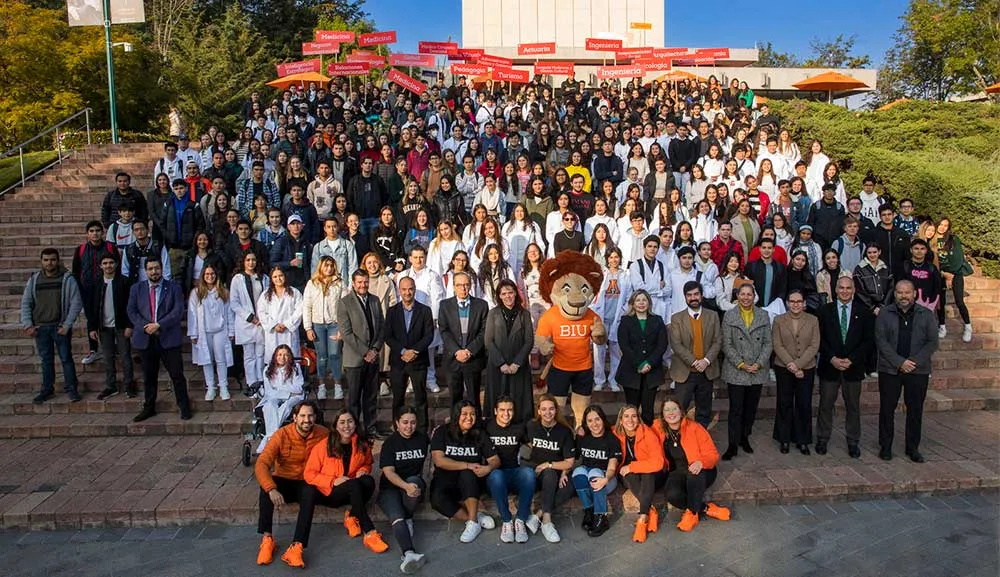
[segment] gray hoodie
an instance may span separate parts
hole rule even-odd
[[[68,331],[72,329],[73,325],[83,308],[83,300],[77,283],[68,270],[63,267],[61,271],[62,277],[61,304],[62,315],[59,325]],[[21,302],[21,323],[23,328],[27,329],[35,326],[32,317],[36,295],[36,284],[38,277],[44,272],[38,271],[31,275],[23,292]]]

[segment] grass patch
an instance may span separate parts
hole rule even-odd
[[[19,182],[21,178],[20,161],[19,156],[14,156],[0,159],[0,192],[14,184]],[[59,157],[55,151],[39,151],[39,152],[24,153],[24,167],[26,176],[56,160]]]

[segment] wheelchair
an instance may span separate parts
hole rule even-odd
[[[242,444],[241,459],[243,466],[248,467],[252,464],[255,455],[254,448],[266,434],[265,422],[262,409],[255,404],[251,410],[251,430],[243,435],[244,439]],[[292,360],[301,366],[304,378],[303,389],[304,399],[309,399],[313,388],[310,382],[310,376],[315,370],[315,356],[307,354],[312,350],[303,348],[304,356],[296,357]],[[248,385],[247,395],[256,403],[262,397],[263,382],[255,385]],[[316,415],[316,423],[322,423],[322,411]],[[281,423],[281,427],[293,421],[290,417]]]

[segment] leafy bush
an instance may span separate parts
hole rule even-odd
[[[139,143],[164,141],[170,138],[164,135],[122,131],[118,131],[119,143]],[[77,132],[62,139],[64,148],[69,149],[78,148],[87,144],[87,136],[86,132]],[[110,130],[91,130],[91,144],[110,144],[112,141]]]

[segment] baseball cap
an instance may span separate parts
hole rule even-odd
[[[287,220],[287,224],[289,225],[294,222],[304,223],[301,217],[297,214],[291,214]]]

